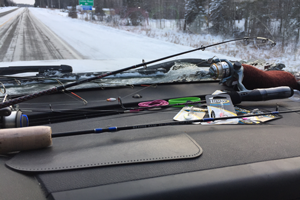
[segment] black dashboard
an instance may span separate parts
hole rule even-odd
[[[53,145],[49,148],[24,152],[14,155],[1,156],[1,171],[5,172],[0,175],[0,193],[5,195],[5,199],[40,199],[44,198],[60,200],[66,199],[206,199],[296,199],[300,197],[299,191],[300,181],[300,130],[300,117],[299,112],[282,114],[279,119],[257,125],[179,125],[158,127],[65,137],[53,138]],[[41,110],[37,113],[24,111],[33,122],[41,123],[52,128],[53,133],[75,131],[112,126],[125,126],[158,122],[171,122],[180,108],[171,108],[133,113],[121,113],[78,117],[71,120],[56,123],[55,118],[59,119],[57,115],[45,110],[66,110],[74,108],[69,96],[59,93],[46,96],[20,104],[20,110]],[[116,102],[107,102],[107,98],[120,96],[125,106],[135,106],[139,102],[161,99],[168,99],[186,96],[196,96],[202,99],[207,95],[224,88],[216,82],[201,82],[197,83],[179,83],[150,86],[139,86],[75,91],[77,95],[83,97],[88,101],[88,105],[76,104],[79,109],[92,109],[96,110],[119,109],[120,105]],[[296,109],[300,103],[286,99],[266,101],[250,102],[242,102],[238,106],[243,108],[252,109],[257,108],[264,111],[273,111],[277,108],[282,111]],[[156,159],[135,159],[134,156],[154,157],[165,153],[171,155]],[[190,156],[176,157],[184,151]],[[37,164],[48,165],[48,167],[34,168]],[[50,117],[45,121],[37,121],[44,116]],[[138,94],[143,98],[136,99],[131,96]],[[108,155],[113,155],[115,160],[111,161]],[[130,160],[127,162],[118,162],[118,160]],[[50,163],[55,163],[54,168],[50,167]],[[134,150],[137,154],[128,153]]]

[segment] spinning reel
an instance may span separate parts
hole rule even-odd
[[[237,86],[240,91],[248,91],[242,83],[244,76],[244,69],[241,63],[240,62],[236,62],[233,64],[226,59],[209,59],[207,62],[212,63],[209,69],[209,73],[213,79],[220,79],[220,84],[223,84],[230,87],[234,85],[235,81],[237,82]]]
[[[299,85],[293,75],[287,72],[283,71],[270,71],[266,72],[249,65],[243,65],[239,62],[232,63],[225,59],[215,59],[211,58],[207,62],[212,63],[209,69],[209,73],[213,79],[220,79],[220,83],[229,87],[237,86],[238,90],[237,94],[232,101],[238,103],[242,101],[263,101],[267,100],[287,98],[291,97],[294,93],[293,89],[298,89]]]
[[[29,125],[29,121],[27,115],[23,114],[16,106],[8,106],[10,107],[1,108],[0,111],[0,127],[3,128],[13,128],[26,127]],[[0,91],[4,95],[6,92],[5,86],[2,84],[4,90],[3,92],[1,88]],[[2,102],[4,102],[7,100],[7,96],[9,95],[6,94],[4,97]]]

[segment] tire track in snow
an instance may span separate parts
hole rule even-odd
[[[0,29],[0,61],[17,61],[40,60],[46,60],[69,59],[79,59],[83,57],[77,53],[77,52],[71,49],[67,48],[67,44],[65,44],[55,35],[50,31],[33,16],[31,14],[28,8],[25,8],[12,22],[7,24]]]
[[[0,49],[0,61],[10,61],[12,60],[8,60],[7,57],[8,52],[14,37],[12,37],[16,31],[21,17],[22,17],[22,15],[18,15],[10,24],[8,24],[1,29],[0,32],[0,44],[1,48]]]

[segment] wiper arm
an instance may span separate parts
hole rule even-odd
[[[72,67],[68,65],[52,65],[50,66],[20,66],[0,67],[0,75],[8,75],[22,73],[33,72],[37,72],[42,73],[46,72],[50,70],[60,71],[62,73],[69,73],[73,71]]]

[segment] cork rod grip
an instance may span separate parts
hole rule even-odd
[[[12,152],[28,150],[38,149],[47,147],[51,145],[52,145],[52,140],[51,136],[52,132],[51,127],[45,126],[38,126],[34,127],[14,128],[8,129],[4,129],[0,130],[0,154],[4,154]]]

